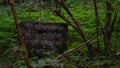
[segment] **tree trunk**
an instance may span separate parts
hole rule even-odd
[[[99,39],[99,27],[100,21],[98,13],[97,2],[96,0],[93,0],[94,4],[95,17],[96,29],[97,41],[97,49],[99,50],[100,45],[99,42],[100,44]]]
[[[18,18],[16,12],[15,5],[14,4],[14,0],[10,0],[10,3],[11,9],[14,19],[17,30],[18,37],[20,42],[20,46],[22,50],[24,59],[27,66],[27,68],[32,68],[31,63],[30,65],[30,61],[28,56],[28,52],[27,52],[25,39],[23,35],[22,28],[20,26],[20,22],[19,24]]]
[[[106,1],[106,21],[104,27],[104,42],[105,48],[105,52],[109,53],[111,50],[110,36],[110,32],[108,31],[110,31],[111,17],[111,11],[110,13],[111,9],[111,5],[110,1]]]
[[[72,14],[65,4],[63,0],[58,0],[58,2],[61,5],[62,8],[64,8],[65,11],[68,13],[68,14],[70,16],[73,21],[73,23],[69,23],[69,24],[71,24],[72,27],[74,27],[78,33],[80,34],[81,37],[81,36],[84,42],[87,42],[88,40],[87,36],[84,33],[79,22],[78,21]],[[91,44],[87,43],[88,50],[93,54],[95,50],[94,47]],[[68,23],[68,19],[67,18],[65,18],[65,16],[63,17],[63,15],[59,12],[55,11],[56,14]],[[66,20],[67,19],[67,20]]]

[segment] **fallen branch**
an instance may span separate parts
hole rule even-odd
[[[4,53],[3,52],[0,56],[2,56],[2,57],[6,55],[11,51],[12,51],[12,48],[7,49]]]
[[[94,37],[87,41],[87,42],[80,45],[64,53],[58,56],[57,59],[61,59],[66,57],[68,55],[72,53],[74,53],[78,51],[84,47],[88,46],[87,45],[87,43],[92,44],[96,42],[91,42],[92,40],[96,38],[96,36],[94,36]]]

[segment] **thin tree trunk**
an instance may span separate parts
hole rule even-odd
[[[97,3],[96,0],[92,0],[94,1],[94,5],[95,17],[96,29],[97,41],[97,48],[98,50],[100,46],[99,37],[99,25],[100,21],[98,13]]]
[[[20,26],[20,22],[19,24],[18,18],[16,12],[15,5],[14,4],[14,0],[10,0],[10,3],[11,9],[14,19],[17,30],[18,37],[20,42],[20,46],[23,51],[23,55],[25,62],[27,66],[27,68],[32,68],[31,64],[30,63],[29,57],[28,56],[28,52],[27,52],[25,39],[23,35],[23,32],[21,27]]]
[[[110,31],[111,17],[111,11],[110,13],[111,9],[111,5],[110,1],[106,1],[106,21],[104,27],[104,42],[105,48],[105,52],[109,53],[111,50],[110,36],[109,32],[110,34],[109,30]]]
[[[114,31],[114,27],[117,20],[117,15],[116,10],[114,16],[114,17],[110,27],[110,32],[109,30],[110,34],[109,32],[110,35],[109,35],[111,39],[112,32]]]

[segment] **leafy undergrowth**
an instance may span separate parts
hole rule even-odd
[[[119,68],[120,66],[120,55],[116,55],[111,53],[110,55],[100,54],[102,55],[96,55],[90,56],[90,55],[86,53],[82,53],[82,54],[79,53],[75,55],[71,55],[67,60],[67,64],[66,62],[67,67],[64,68]]]
[[[106,55],[101,53],[101,55],[99,52],[99,55],[90,55],[86,52],[76,52],[78,53],[70,54],[70,55],[66,57],[61,60],[55,59],[55,56],[53,59],[53,56],[45,57],[47,58],[42,57],[40,58],[36,56],[35,57],[31,57],[31,62],[33,67],[36,68],[119,68],[120,66],[120,53],[118,52],[117,54],[113,53],[112,53],[108,55],[108,54]],[[0,62],[3,62],[1,63],[0,64],[0,68],[8,68],[6,67],[11,68],[9,67],[16,68],[26,68],[25,64],[23,60],[24,59],[19,56],[15,56],[17,57],[15,59],[12,54],[10,55],[11,54],[0,57]]]

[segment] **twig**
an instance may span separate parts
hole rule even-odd
[[[13,48],[10,48],[7,50],[2,54],[0,56],[2,56],[2,57],[8,54],[12,49]]]

